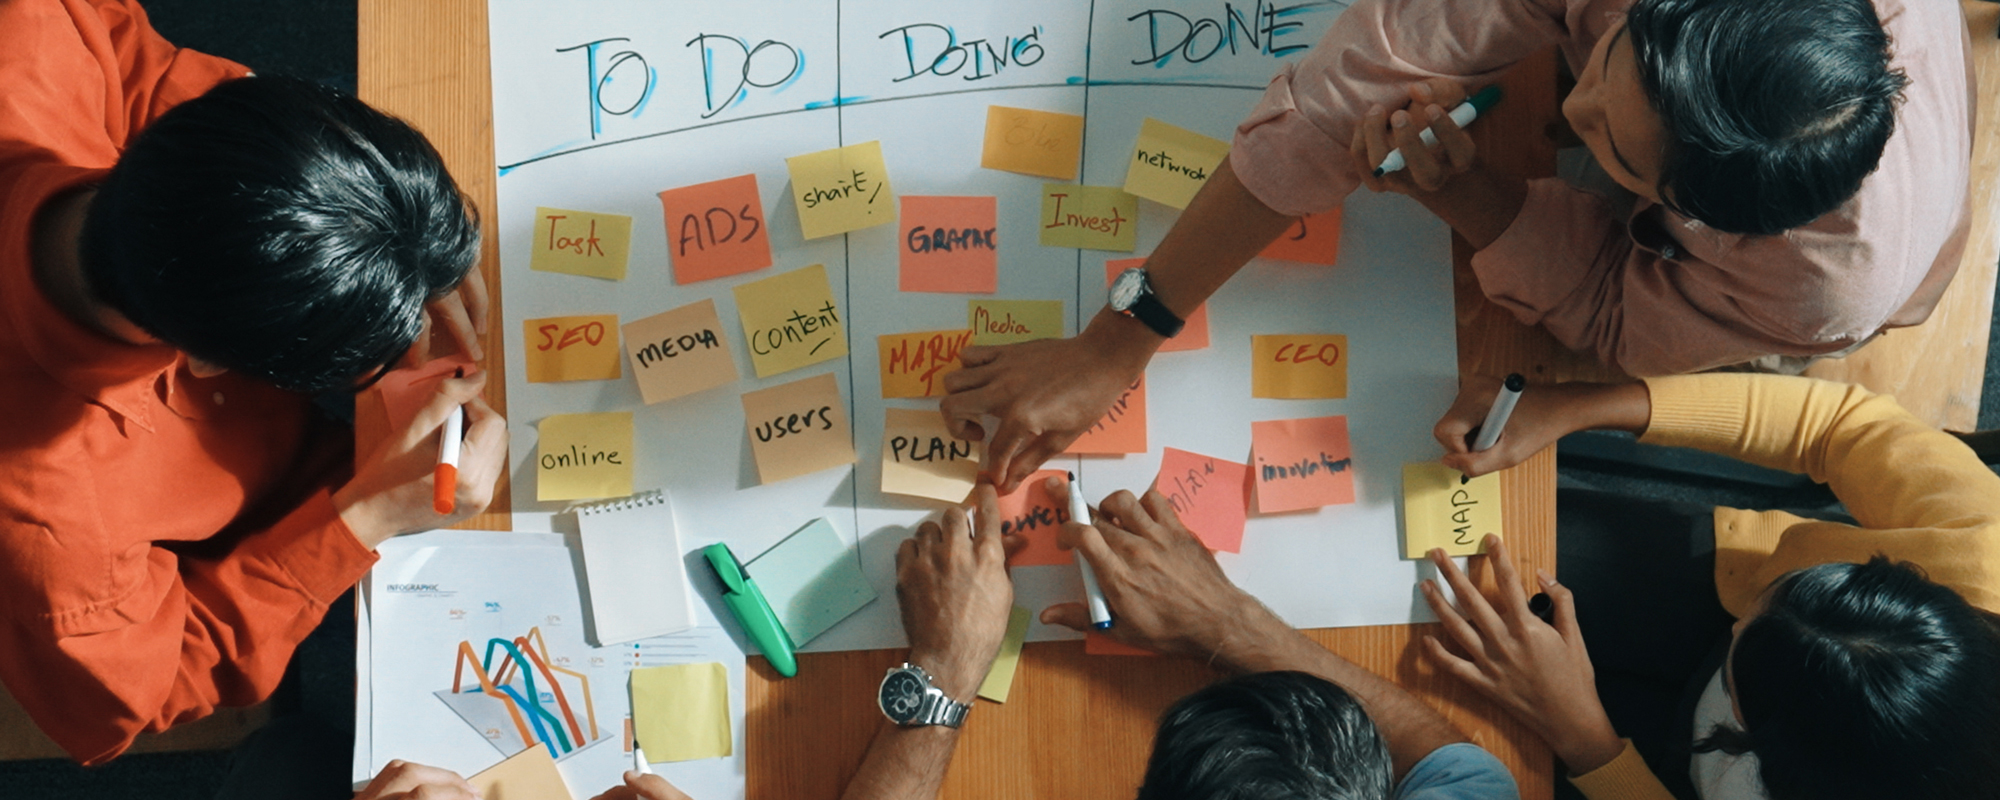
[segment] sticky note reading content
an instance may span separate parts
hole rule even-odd
[[[1079,115],[989,105],[987,116],[981,164],[984,168],[1016,172],[1071,181],[1077,174],[1085,119]]]
[[[619,324],[617,315],[591,315],[532,319],[523,321],[528,382],[549,382],[618,379],[622,374],[617,338]]]
[[[1048,478],[1065,476],[1063,471],[1041,470],[1032,474],[1012,493],[998,498],[1002,534],[1018,533],[1027,539],[1028,544],[1008,561],[1011,566],[1039,566],[1073,564],[1072,552],[1060,549],[1056,533],[1069,518],[1067,495],[1053,495],[1046,491],[1045,483]]]
[[[1229,143],[1147,117],[1142,123],[1124,185],[1126,192],[1183,210],[1227,155]]]
[[[1011,610],[1007,630],[998,653],[980,687],[978,696],[1003,704],[1009,696],[1031,617],[1029,610],[1016,605]]]
[[[847,355],[848,350],[840,312],[834,302],[824,267],[817,264],[735,287],[733,291],[755,371],[761,378]]]
[[[633,494],[633,418],[631,412],[608,412],[604,413],[553,415],[545,418],[538,424],[539,438],[537,452],[537,499],[543,501],[621,497]]]
[[[743,273],[771,266],[773,259],[755,174],[746,175],[659,192],[662,203],[674,280],[678,285]]]
[[[1069,454],[1117,454],[1142,453],[1147,451],[1147,424],[1145,378],[1143,374],[1124,391],[1107,412],[1105,416],[1075,440],[1065,452]]]
[[[1115,187],[1085,186],[1070,184],[1044,184],[1041,215],[1039,220],[1040,244],[1052,247],[1068,247],[1129,252],[1134,251],[1136,241],[1137,197]]]
[[[906,292],[966,292],[991,293],[997,289],[997,206],[995,197],[948,197],[906,196],[901,198],[899,268],[899,290]]]
[[[1461,556],[1482,553],[1484,537],[1489,533],[1503,536],[1499,473],[1492,473],[1476,478],[1467,478],[1457,471],[1436,462],[1408,463],[1403,468],[1405,542],[1405,559],[1423,559],[1431,548],[1443,548],[1448,555]]]
[[[870,141],[786,159],[804,238],[809,240],[866,228],[892,221],[896,213],[896,201],[878,141]]]
[[[946,395],[943,376],[960,368],[959,352],[971,342],[972,330],[913,332],[878,336],[878,356],[883,398],[933,397]]]
[[[1347,419],[1344,415],[1316,418],[1253,422],[1253,475],[1257,508],[1260,513],[1275,513],[1355,502]]]
[[[961,503],[971,492],[979,470],[980,443],[955,439],[950,435],[938,411],[889,408],[886,413],[882,454],[882,491],[889,493],[933,498],[951,503]]]
[[[1160,352],[1195,350],[1207,348],[1210,343],[1210,327],[1205,302],[1184,320],[1184,327],[1176,336],[1165,341],[1159,348]],[[1105,265],[1107,286],[1114,282],[1118,275],[1129,269],[1142,268],[1146,259],[1141,258],[1107,260]]]
[[[1337,262],[1341,230],[1342,208],[1337,206],[1331,210],[1298,219],[1260,254],[1261,257],[1311,264],[1332,266]]]
[[[1341,335],[1253,335],[1252,361],[1252,397],[1288,399],[1338,399],[1347,397],[1347,339]]]
[[[1159,473],[1153,487],[1166,496],[1184,525],[1198,536],[1211,550],[1239,552],[1247,516],[1248,469],[1246,465],[1166,447]]]
[[[573,798],[555,762],[545,746],[530,747],[483,771],[466,779],[483,800],[569,800]]]
[[[627,216],[538,207],[531,247],[530,269],[538,271],[556,272],[621,281],[626,276],[630,242],[631,218]]]
[[[836,378],[831,374],[824,374],[744,394],[741,400],[761,483],[767,484],[855,462],[850,426]]]
[[[969,300],[968,305],[968,322],[972,332],[971,343],[975,345],[993,345],[1062,337],[1064,332],[1064,315],[1061,301],[986,300]]]
[[[708,662],[640,668],[631,671],[631,698],[636,741],[655,763],[686,761],[732,755],[732,741],[729,710],[728,673],[723,663]]]
[[[858,551],[846,542],[824,517],[811,522],[745,565],[796,647],[803,646],[877,597],[875,590],[862,571]]]
[[[623,327],[623,337],[644,402],[652,404],[734,382],[739,377],[734,359],[729,349],[713,301],[707,299],[630,323]]]

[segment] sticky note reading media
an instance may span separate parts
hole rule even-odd
[[[733,738],[730,727],[728,673],[723,663],[709,662],[633,669],[630,673],[634,731],[638,744],[645,749],[647,757],[655,763],[687,761],[732,755]]]
[[[1344,415],[1315,418],[1253,422],[1253,475],[1257,508],[1260,513],[1278,513],[1355,502],[1347,419]]]
[[[734,382],[739,376],[712,299],[697,302],[624,325],[623,337],[643,399],[649,405]]]
[[[556,272],[621,281],[626,276],[630,242],[631,218],[627,216],[537,207],[529,268],[538,271]]]
[[[1145,118],[1142,123],[1124,185],[1126,192],[1183,210],[1228,154],[1229,143],[1150,118]]]
[[[804,238],[809,240],[844,233],[891,222],[896,216],[896,198],[891,188],[879,141],[871,141],[786,159]]]
[[[742,395],[742,400],[748,431],[761,483],[768,484],[856,462],[850,426],[836,377],[824,374]]]
[[[1007,630],[999,650],[978,692],[978,696],[999,703],[1004,703],[1010,694],[1026,634],[1031,620],[1030,612],[1024,608],[1016,606],[1011,609]]]
[[[1060,549],[1056,533],[1069,518],[1066,495],[1051,495],[1044,486],[1048,478],[1065,476],[1063,471],[1041,470],[1029,475],[1013,493],[998,497],[1002,534],[1015,533],[1027,538],[1027,545],[1008,560],[1009,566],[1036,566],[1073,564],[1072,552]]]
[[[1158,348],[1158,352],[1184,351],[1208,348],[1210,344],[1210,327],[1205,302],[1184,320],[1184,327],[1175,337],[1168,339]],[[1121,273],[1129,269],[1142,268],[1147,259],[1141,258],[1107,260],[1105,265],[1107,286],[1111,285]]]
[[[847,355],[847,343],[840,312],[833,299],[824,267],[817,264],[735,287],[733,291],[756,373],[761,378]]]
[[[524,347],[528,382],[550,382],[617,379],[622,376],[618,339],[619,324],[617,315],[588,315],[524,320]]]
[[[994,197],[946,197],[906,196],[901,198],[899,266],[899,290],[906,292],[993,293],[997,287],[997,203]]]
[[[1132,252],[1136,245],[1137,197],[1115,187],[1085,186],[1070,184],[1044,184],[1043,189],[1039,241],[1044,246],[1077,248]]]
[[[1344,335],[1253,335],[1252,360],[1252,395],[1258,398],[1298,399],[1338,399],[1347,397],[1347,341]]]
[[[858,552],[822,517],[804,526],[745,565],[796,647],[801,647],[878,597],[862,570]]]
[[[883,398],[907,398],[942,396],[946,394],[942,376],[960,368],[959,352],[971,343],[972,331],[968,330],[929,331],[882,335],[878,337],[878,356]]]
[[[678,285],[743,273],[771,266],[773,259],[755,174],[746,175],[659,192],[662,203],[674,280]]]
[[[1062,337],[1065,331],[1062,301],[1015,300],[969,300],[968,305],[968,322],[972,332],[971,343],[975,345],[995,345]]]
[[[996,106],[988,106],[981,163],[981,167],[1072,181],[1077,175],[1085,119],[1080,115]]]
[[[1467,478],[1457,471],[1436,462],[1406,463],[1403,470],[1405,541],[1405,559],[1423,559],[1431,548],[1443,548],[1448,555],[1458,556],[1482,553],[1484,536],[1489,533],[1504,536],[1499,473],[1492,473],[1476,478]]]
[[[1143,453],[1147,451],[1147,424],[1145,379],[1143,374],[1116,399],[1103,418],[1077,438],[1064,453],[1070,454],[1118,454]]]
[[[1166,447],[1159,473],[1152,487],[1167,497],[1183,524],[1212,550],[1239,552],[1247,516],[1248,469],[1246,465]]]
[[[1289,228],[1260,253],[1261,257],[1295,262],[1330,266],[1337,263],[1342,215],[1342,208],[1337,206],[1331,210],[1295,220]]]
[[[980,443],[955,439],[950,435],[938,411],[889,408],[886,412],[882,453],[882,490],[887,493],[926,497],[953,503],[963,502],[973,489],[980,465]]]
[[[545,501],[621,497],[633,494],[633,418],[631,412],[609,412],[605,413],[554,415],[545,418],[538,424],[539,438],[537,452],[537,500]]]

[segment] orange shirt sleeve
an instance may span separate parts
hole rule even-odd
[[[144,9],[130,0],[66,0],[72,15],[80,20],[87,14],[101,20],[103,40],[88,42],[108,68],[115,64],[116,74],[105,76],[120,87],[125,129],[128,138],[172,107],[200,95],[222,82],[250,74],[247,68],[229,60],[172,45],[152,27]]]

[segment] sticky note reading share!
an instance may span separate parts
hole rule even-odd
[[[1184,451],[1169,447],[1164,452],[1161,468],[1153,487],[1167,497],[1183,524],[1213,550],[1239,553],[1248,511],[1248,469],[1246,465]]]
[[[553,415],[545,418],[538,424],[537,471],[537,500],[544,501],[621,497],[633,494],[633,415],[629,412]]]
[[[733,744],[729,708],[728,673],[723,663],[708,662],[640,668],[630,671],[634,732],[638,743],[649,759],[657,763],[676,762],[730,756]]]
[[[1229,143],[1150,118],[1145,118],[1142,123],[1124,185],[1125,192],[1183,210],[1228,154]]]
[[[619,321],[617,315],[591,315],[532,319],[524,320],[524,347],[528,382],[550,382],[617,379],[622,375],[618,342]]]
[[[897,203],[888,176],[879,141],[870,141],[786,159],[804,238],[809,240],[885,224],[895,219]]]
[[[744,273],[773,265],[773,257],[755,174],[744,175],[660,192],[675,283],[683,284]]]
[[[555,272],[616,280],[626,277],[630,242],[631,218],[627,216],[538,207],[531,248],[530,269],[538,271]]]
[[[1347,418],[1343,416],[1253,422],[1253,475],[1257,508],[1260,513],[1278,513],[1355,502]]]
[[[882,490],[887,493],[926,497],[953,503],[961,502],[971,493],[979,470],[980,446],[978,442],[957,440],[950,435],[938,411],[891,408],[886,410],[882,453]]]
[[[926,331],[883,335],[878,337],[878,358],[883,398],[908,398],[942,396],[946,393],[942,376],[960,368],[959,352],[971,343],[972,331],[968,330]]]
[[[768,484],[855,462],[851,430],[837,380],[832,374],[824,374],[744,394],[741,399],[761,484]]]
[[[1081,115],[997,106],[988,106],[981,162],[981,167],[1073,181],[1077,174],[1085,120]]]
[[[1347,377],[1348,355],[1346,337],[1341,335],[1253,335],[1252,360],[1252,395],[1259,398],[1298,399],[1338,399],[1347,397]]]
[[[1044,246],[1077,248],[1132,252],[1136,247],[1137,197],[1115,187],[1085,186],[1070,184],[1043,184],[1039,242]]]
[[[735,287],[733,291],[755,371],[760,378],[844,356],[848,353],[845,332],[839,310],[834,301],[823,265],[817,264]]]
[[[630,323],[623,327],[623,337],[643,399],[649,405],[734,382],[739,376],[713,302],[707,299]]]
[[[995,197],[950,197],[906,196],[901,198],[899,266],[899,289],[904,292],[993,293],[997,287],[997,202]]]
[[[1443,548],[1447,555],[1462,556],[1483,553],[1484,536],[1489,533],[1504,536],[1499,472],[1471,479],[1437,462],[1407,463],[1403,470],[1405,541],[1405,559],[1421,559],[1433,548]]]

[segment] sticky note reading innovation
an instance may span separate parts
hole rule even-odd
[[[547,747],[530,747],[483,771],[466,779],[483,800],[569,800],[573,797]]]
[[[812,521],[745,565],[796,647],[801,647],[878,597],[862,570],[858,552],[823,517]]]
[[[1017,670],[1022,648],[1031,618],[1030,612],[1018,605],[1011,609],[1007,630],[998,653],[980,687],[977,695],[997,703],[1004,703],[1011,692],[1011,687]]]
[[[879,141],[871,141],[786,159],[791,179],[791,187],[805,239],[814,239],[888,223],[896,217],[896,199],[890,184]]]
[[[741,397],[748,431],[761,483],[768,484],[855,462],[850,425],[836,378],[829,373],[745,394]]]
[[[1072,181],[1077,175],[1085,119],[1079,115],[989,105],[987,116],[981,163],[981,167]]]
[[[1059,548],[1057,535],[1062,525],[1070,519],[1066,495],[1053,495],[1046,491],[1045,485],[1047,478],[1064,476],[1065,472],[1054,470],[1041,470],[1032,474],[1012,493],[998,498],[1002,534],[1019,534],[1027,539],[1027,545],[1008,560],[1009,566],[1035,566],[1073,564],[1072,552]]]
[[[1183,210],[1228,154],[1229,143],[1150,118],[1145,118],[1142,123],[1124,185],[1126,192]]]
[[[968,323],[972,332],[971,343],[975,345],[991,345],[1008,344],[1041,339],[1062,337],[1064,332],[1064,315],[1061,301],[1016,300],[975,300],[968,301]]]
[[[524,346],[528,382],[550,382],[617,379],[622,376],[618,338],[619,324],[617,315],[589,315],[524,320]]]
[[[882,450],[882,490],[887,493],[926,497],[953,503],[963,502],[971,492],[979,470],[981,443],[955,439],[950,435],[938,411],[889,408],[886,412]]]
[[[1259,335],[1253,336],[1252,359],[1252,395],[1258,398],[1300,399],[1338,399],[1347,397],[1347,341],[1344,335]]]
[[[1044,184],[1043,189],[1039,241],[1044,246],[1065,247],[1132,252],[1136,242],[1137,197],[1115,187],[1085,186],[1070,184]]]
[[[1337,263],[1342,215],[1341,206],[1331,210],[1298,219],[1260,254],[1261,257],[1295,262],[1330,266]]]
[[[538,207],[531,246],[530,266],[532,270],[564,273],[621,281],[626,276],[630,242],[631,218],[627,216]]]
[[[1252,422],[1253,452],[1252,466],[1257,510],[1261,513],[1278,513],[1355,502],[1347,418],[1343,416],[1314,418]]]
[[[1405,559],[1423,559],[1431,548],[1443,548],[1447,554],[1457,556],[1477,554],[1483,551],[1484,536],[1489,533],[1504,536],[1499,473],[1492,473],[1476,478],[1467,478],[1457,471],[1436,462],[1407,463],[1403,470],[1405,541]]]
[[[1242,464],[1166,447],[1161,468],[1152,487],[1167,497],[1183,524],[1212,550],[1239,552],[1248,510],[1248,468]]]
[[[643,399],[649,405],[734,382],[739,376],[713,302],[707,299],[624,325],[623,337]]]
[[[904,196],[900,201],[899,290],[906,292],[991,293],[997,289],[997,206],[995,197],[952,197]]]
[[[733,292],[756,374],[761,378],[847,355],[847,343],[840,312],[833,299],[824,266],[816,264],[735,287]]]
[[[1065,452],[1069,454],[1121,454],[1147,452],[1147,424],[1145,379],[1143,374],[1125,389],[1107,412],[1105,416],[1075,440]]]
[[[538,425],[539,436],[536,459],[537,499],[543,501],[622,497],[633,494],[633,418],[630,412],[554,415],[544,418]]]
[[[1208,348],[1210,344],[1210,327],[1205,302],[1184,320],[1184,327],[1175,337],[1165,340],[1158,352],[1184,351]],[[1107,286],[1114,282],[1118,275],[1129,269],[1142,268],[1147,259],[1141,258],[1107,260],[1105,265]]]
[[[732,750],[727,669],[722,663],[710,662],[633,669],[630,674],[635,739],[654,763],[675,762],[729,756]]]
[[[883,398],[933,397],[946,395],[943,376],[960,368],[959,352],[971,342],[972,330],[961,330],[911,332],[878,336],[878,356]]]
[[[773,265],[770,243],[755,174],[746,175],[659,192],[662,203],[674,280],[679,285],[757,270]]]

